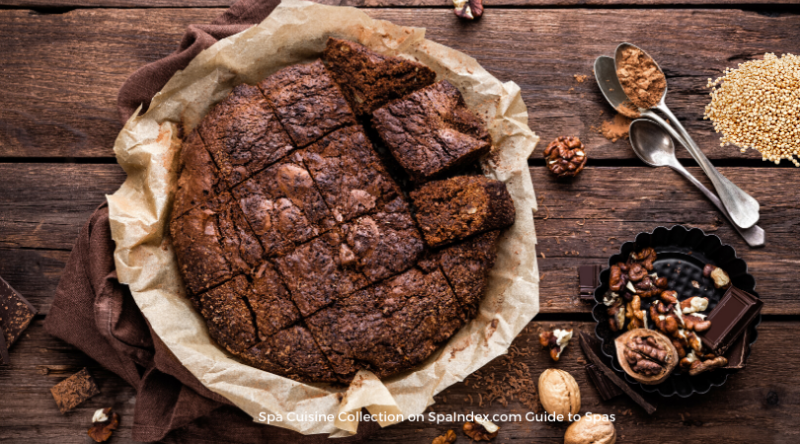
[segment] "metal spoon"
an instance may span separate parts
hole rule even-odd
[[[665,99],[667,92],[666,87],[658,103],[652,108],[648,110],[640,109],[641,116],[666,124],[652,109],[657,109],[665,115],[680,135],[675,139],[683,144],[711,181],[718,194],[720,199],[730,214],[731,220],[741,227],[748,228],[756,224],[759,218],[759,203],[752,197],[719,173],[689,135],[685,129],[665,104]],[[623,51],[631,47],[639,50],[652,59],[658,70],[664,75],[661,69],[652,57],[640,48],[630,43],[622,43],[616,48],[614,63],[614,77],[618,77],[616,68],[621,61]]]
[[[698,188],[728,219],[743,238],[752,247],[759,247],[765,245],[765,231],[756,225],[745,229],[738,226],[732,219],[718,197],[701,183],[679,163],[674,152],[674,145],[670,136],[677,138],[677,133],[669,126],[664,127],[648,119],[636,119],[631,124],[629,129],[631,146],[638,157],[645,163],[652,167],[668,166],[682,175]]]

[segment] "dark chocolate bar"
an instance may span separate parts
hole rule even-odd
[[[708,316],[711,326],[707,331],[698,335],[703,343],[716,354],[725,354],[753,321],[757,318],[763,304],[757,297],[735,287],[730,287],[717,305]]]
[[[655,403],[644,394],[633,388],[604,363],[600,356],[601,354],[599,340],[593,336],[583,331],[579,332],[579,343],[585,355],[592,363],[602,370],[604,375],[634,401],[644,409],[647,413],[651,415],[655,412],[657,407]]]
[[[604,371],[594,364],[590,363],[585,365],[588,377],[593,383],[597,389],[600,396],[603,401],[607,401],[623,394],[623,391],[616,385],[605,375]]]
[[[734,369],[740,369],[746,367],[746,361],[749,350],[750,334],[748,328],[745,328],[744,332],[739,338],[729,349],[725,356],[729,363],[723,368]]]
[[[10,364],[9,356],[4,334],[0,334],[0,365],[5,364]],[[0,331],[2,329],[2,325],[0,325]],[[0,319],[0,324],[2,324],[2,322]]]
[[[86,367],[75,374],[55,385],[50,390],[62,414],[68,412],[86,400],[100,392]]]
[[[579,294],[581,299],[588,300],[594,300],[594,290],[599,284],[599,274],[601,269],[601,265],[583,265],[578,268],[579,276]]]
[[[17,292],[4,280],[0,277],[0,327],[3,333],[6,347],[10,348],[21,335],[33,319],[36,313],[36,308],[21,295]],[[5,358],[3,362],[8,362]]]

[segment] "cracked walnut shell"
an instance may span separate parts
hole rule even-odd
[[[679,353],[668,337],[656,331],[643,328],[639,328],[627,332],[616,339],[615,343],[618,361],[625,372],[638,382],[648,385],[653,385],[661,383],[672,373],[679,361]]]
[[[548,169],[559,178],[573,177],[579,174],[583,169],[587,160],[583,143],[576,137],[560,136],[546,147],[544,151],[544,155]]]
[[[556,415],[561,415],[561,420],[566,420],[570,414],[577,414],[580,410],[581,403],[580,396],[580,391],[576,381],[570,374],[564,371],[550,368],[545,370],[540,376],[538,381],[539,399],[545,411]]]

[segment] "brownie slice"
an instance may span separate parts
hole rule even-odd
[[[305,163],[334,217],[338,222],[347,221],[373,210],[382,208],[389,202],[401,195],[400,189],[385,169],[360,126],[350,126],[333,132],[307,148],[304,158]]]
[[[295,323],[300,320],[300,313],[292,302],[290,293],[272,264],[265,261],[254,273],[247,298],[254,313],[260,339],[265,340],[279,331]]]
[[[356,124],[356,119],[341,91],[321,61],[317,60],[311,64],[290,66],[281,70],[260,82],[258,86],[270,102],[283,126],[297,146],[303,147],[318,140],[327,134],[341,127]]]
[[[342,258],[344,265],[353,265],[364,274],[369,281],[374,283],[412,267],[424,249],[422,238],[402,198],[397,198],[380,212],[363,216],[341,227],[345,242]]]
[[[247,362],[255,367],[274,373],[286,376],[296,380],[312,382],[337,382],[343,380],[332,369],[328,361],[305,326],[297,324],[279,332],[267,339],[255,345],[240,356]]]
[[[246,299],[248,295],[249,284],[243,275],[240,275],[200,295],[193,300],[201,315],[205,318],[209,331],[210,336],[219,344],[232,353],[241,353],[257,342],[256,327],[253,322],[253,314],[247,304]]]
[[[308,171],[303,165],[300,153],[293,153],[287,158],[259,173],[232,190],[246,218],[265,250],[266,256],[274,256],[288,253],[295,245],[309,240],[333,226],[334,221],[322,197],[319,193]]]
[[[361,116],[371,114],[374,110],[395,99],[402,97],[411,92],[432,84],[436,76],[432,70],[423,64],[398,57],[385,56],[373,51],[358,43],[331,37],[328,40],[322,57],[354,111]]]
[[[367,285],[367,279],[351,265],[349,249],[344,242],[344,238],[340,230],[334,229],[298,247],[293,251],[275,260],[276,265],[292,296],[293,301],[301,313],[305,317],[328,305],[338,297],[346,295]]]
[[[291,140],[260,90],[254,86],[242,84],[235,87],[227,97],[213,108],[204,118],[198,126],[198,130],[214,160],[231,187],[235,185],[275,162],[294,149]]]
[[[458,299],[461,308],[460,315],[465,321],[474,318],[486,290],[489,274],[495,263],[500,230],[495,230],[472,237],[460,243],[445,248],[429,255],[419,262],[419,267],[429,272],[439,268],[444,274]]]
[[[351,378],[362,367],[378,372],[385,368],[397,368],[402,364],[403,359],[397,348],[399,341],[390,325],[388,317],[384,315],[382,308],[382,299],[376,296],[375,287],[358,291],[337,301],[329,307],[324,308],[306,319],[306,323],[321,349],[330,361],[335,372],[347,379]]]
[[[491,138],[480,119],[468,109],[459,91],[447,81],[441,81],[410,94],[401,99],[392,102],[376,110],[373,115],[372,122],[379,135],[398,162],[415,181],[423,181],[438,177],[456,167],[470,163],[491,150]]]
[[[248,225],[236,204],[232,200],[230,194],[226,192],[219,196],[220,208],[216,210],[203,206],[196,207],[182,216],[171,219],[170,230],[181,274],[190,295],[196,295],[207,289],[230,279],[236,273],[247,272],[260,263],[263,255],[263,250]]]
[[[430,273],[425,273],[418,269],[414,268],[389,280],[383,285],[375,287],[376,296],[383,300],[383,313],[392,317],[389,322],[399,342],[398,349],[403,355],[403,369],[417,365],[429,357],[442,343],[446,341],[464,324],[459,314],[459,304],[444,275],[438,269]],[[386,367],[379,375],[387,375],[396,370]]]
[[[180,153],[179,164],[179,174],[172,212],[173,217],[180,217],[190,210],[200,205],[215,206],[216,198],[227,189],[226,184],[221,179],[220,174],[197,131],[192,131],[183,141]]]
[[[513,224],[515,219],[515,207],[504,183],[482,176],[459,176],[448,179],[430,182],[410,193],[416,211],[415,215],[427,245],[435,247],[450,243],[483,232],[505,228]]]

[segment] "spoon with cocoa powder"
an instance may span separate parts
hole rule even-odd
[[[709,178],[733,222],[742,229],[754,226],[759,218],[759,203],[752,197],[719,173],[703,153],[665,103],[667,84],[665,75],[653,58],[640,48],[629,43],[622,43],[617,47],[613,61],[614,67],[612,72],[607,61],[598,58],[595,64],[598,81],[603,89],[604,83],[616,82],[621,88],[626,100],[620,103],[611,103],[618,111],[627,115],[631,110],[664,126],[670,125],[674,127],[680,137],[676,138],[689,152]],[[667,117],[669,124],[656,113],[656,109]],[[610,82],[605,82],[611,75],[616,79]],[[603,65],[603,70],[597,71],[598,64]],[[599,72],[608,77],[600,79]],[[618,99],[620,94],[613,94]]]

